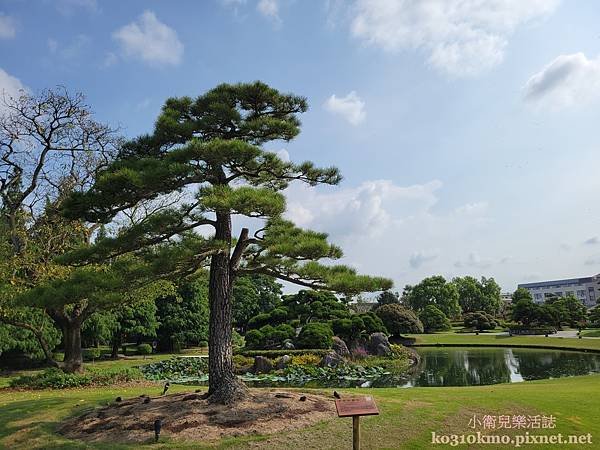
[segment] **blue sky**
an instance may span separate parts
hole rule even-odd
[[[600,180],[596,169],[600,163],[597,120],[600,102],[600,9],[596,1],[527,0],[206,0],[202,1],[0,0],[0,89],[10,93],[22,87],[34,91],[59,84],[85,93],[99,119],[121,127],[128,137],[149,131],[164,99],[170,96],[199,94],[221,82],[262,80],[277,88],[306,96],[312,108],[302,117],[303,133],[292,143],[271,143],[269,148],[298,161],[309,159],[323,165],[337,165],[345,177],[340,187],[312,189],[297,186],[288,190],[288,216],[304,226],[326,231],[345,249],[345,261],[363,272],[393,277],[397,290],[430,274],[494,276],[506,290],[514,290],[518,282],[600,273],[600,209],[596,206]]]

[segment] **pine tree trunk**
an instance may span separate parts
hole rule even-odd
[[[112,340],[112,345],[111,358],[115,358],[114,359],[118,358],[118,351],[121,344],[121,339],[120,335],[118,336],[114,336]]]
[[[217,213],[217,218],[215,238],[227,244],[227,251],[213,256],[211,260],[209,286],[210,317],[209,332],[209,401],[214,403],[229,404],[242,399],[247,395],[247,387],[235,376],[232,357],[232,315],[230,260],[229,250],[231,243],[231,218],[229,213]]]
[[[64,358],[62,366],[63,370],[68,373],[78,373],[83,371],[83,361],[81,341],[81,324],[79,320],[66,320],[63,326],[64,348]]]

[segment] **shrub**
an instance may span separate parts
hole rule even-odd
[[[433,305],[428,305],[420,312],[419,317],[423,325],[425,332],[446,331],[451,329],[451,324],[449,320],[446,316],[440,309]]]
[[[83,358],[88,361],[91,360],[93,361],[101,357],[102,353],[101,349],[99,348],[89,348],[83,350]]]
[[[596,328],[600,328],[600,305],[599,305],[595,307],[590,311],[589,316],[590,326]]]
[[[256,329],[260,328],[265,325],[269,323],[270,315],[267,313],[262,313],[252,317],[248,322],[248,326],[247,324],[248,329]]]
[[[152,353],[152,347],[151,345],[146,343],[142,343],[137,346],[137,353],[140,355],[148,355]]]
[[[373,312],[366,312],[368,313],[359,314],[364,324],[366,334],[371,334],[377,332],[382,332],[386,334],[388,333],[384,324],[380,318]]]
[[[388,304],[377,308],[376,313],[383,323],[388,332],[394,335],[400,335],[406,333],[423,333],[424,329],[422,323],[413,311],[406,308],[398,304]]]
[[[202,348],[204,348],[208,347],[208,341],[202,340],[204,341],[199,341],[198,346]],[[234,345],[235,347],[235,342]]]
[[[493,316],[488,313],[484,311],[477,311],[470,313],[466,314],[463,318],[464,324],[465,327],[472,328],[480,331],[485,330],[494,329],[497,324]]]
[[[245,338],[234,329],[232,331],[232,345],[234,349],[239,348],[241,348],[245,346]],[[208,347],[208,342],[206,341],[201,341],[205,344],[199,346],[203,347]]]
[[[331,348],[332,344],[333,332],[331,328],[327,323],[314,322],[308,324],[303,327],[297,339],[297,345],[301,348],[315,348],[326,349]]]
[[[259,348],[264,340],[264,337],[261,331],[255,329],[251,329],[246,333],[245,338],[246,348],[253,349]]]
[[[362,346],[358,346],[353,348],[350,352],[351,354],[351,358],[354,360],[361,360],[365,359],[369,357],[369,355],[366,349]]]
[[[264,356],[272,359],[280,356],[287,355],[293,356],[296,355],[313,354],[323,356],[329,353],[329,350],[325,349],[297,349],[289,350],[278,349],[274,350],[245,350],[241,351],[237,354],[249,357]]]
[[[309,353],[304,354],[296,355],[292,355],[292,364],[299,365],[319,365],[322,358],[322,356],[315,354]]]
[[[233,356],[233,362],[236,372],[244,371],[248,370],[252,367],[254,362],[254,358],[238,354]]]
[[[34,375],[26,375],[10,380],[10,387],[37,389],[57,389],[74,388],[86,386],[92,386],[111,385],[141,379],[142,377],[140,370],[133,368],[105,369],[94,369],[90,368],[86,373],[80,374],[70,374],[56,368],[52,368]]]

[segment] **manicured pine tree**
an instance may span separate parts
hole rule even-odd
[[[183,276],[208,267],[210,316],[209,333],[209,401],[227,404],[243,398],[248,390],[234,375],[232,360],[232,286],[237,276],[262,274],[314,289],[324,289],[351,295],[366,291],[390,289],[392,282],[386,279],[359,275],[350,267],[318,263],[323,259],[339,259],[342,255],[340,248],[327,242],[327,234],[299,228],[281,217],[285,210],[285,198],[282,192],[292,181],[301,181],[313,186],[321,184],[335,185],[342,179],[336,168],[317,168],[310,162],[297,164],[283,160],[262,147],[266,142],[293,139],[300,131],[299,114],[307,110],[307,99],[295,95],[283,94],[261,82],[247,84],[222,84],[194,99],[187,97],[167,99],[152,134],[142,136],[124,145],[115,162],[99,175],[94,186],[86,193],[72,195],[65,212],[69,216],[107,223],[120,213],[143,202],[182,192],[193,193],[190,201],[154,215],[122,232],[114,239],[105,239],[92,249],[73,253],[69,262],[88,263],[100,262],[130,252],[139,252],[152,261],[158,276]],[[242,228],[235,237],[231,217],[236,215],[259,219],[257,228],[251,235],[248,228]],[[200,226],[211,227],[210,236],[191,233]]]

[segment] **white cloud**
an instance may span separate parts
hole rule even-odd
[[[600,243],[600,239],[596,236],[594,236],[584,241],[584,244],[589,245],[596,245]]]
[[[259,12],[264,16],[278,23],[281,21],[279,14],[279,0],[259,0],[256,7]]]
[[[15,37],[16,33],[16,23],[14,19],[10,16],[0,13],[0,39],[10,39]]]
[[[324,105],[325,109],[330,112],[341,116],[352,125],[357,125],[364,121],[366,117],[365,104],[357,94],[355,91],[351,91],[347,96],[338,98],[335,94],[328,98]]]
[[[118,59],[118,57],[115,53],[111,52],[107,52],[101,65],[101,66],[105,68],[110,67],[117,63]]]
[[[519,25],[544,16],[554,11],[560,0],[426,0],[356,0],[354,17],[351,26],[352,34],[367,43],[388,51],[421,50],[428,53],[428,61],[434,68],[453,76],[472,76],[498,65],[503,59],[508,39]]]
[[[409,261],[410,266],[414,269],[418,269],[424,264],[428,262],[433,261],[438,258],[440,252],[436,250],[428,251],[424,251],[420,250],[411,254]]]
[[[466,260],[462,261],[456,261],[454,265],[458,268],[467,268],[486,269],[492,266],[492,260],[483,258],[476,252],[470,252]]]
[[[479,215],[484,213],[488,210],[488,206],[489,206],[487,202],[481,201],[483,202],[468,203],[457,208],[456,208],[455,212],[458,214],[468,215],[470,216]]]
[[[600,98],[600,57],[593,59],[588,59],[582,52],[559,56],[528,80],[524,88],[526,101],[540,103],[556,109],[583,103]]]
[[[176,31],[158,20],[155,14],[151,11],[145,11],[137,20],[121,28],[113,33],[113,38],[119,42],[123,54],[127,57],[132,57],[151,64],[159,65],[163,64],[168,65],[176,65],[181,62],[184,50],[184,45],[179,41]]]
[[[0,113],[4,108],[3,103],[3,99],[7,99],[11,97],[18,97],[21,90],[26,90],[26,88],[19,79],[15,77],[8,74],[7,72],[0,68]]]
[[[415,283],[427,275],[442,274],[449,278],[464,274],[464,269],[459,270],[454,266],[457,254],[466,248],[471,249],[480,244],[479,238],[489,235],[489,220],[482,220],[489,212],[483,208],[469,208],[469,214],[459,214],[454,210],[438,212],[438,198],[443,184],[438,180],[407,186],[401,186],[389,180],[372,180],[350,187],[310,187],[302,185],[293,185],[286,191],[287,205],[286,217],[303,227],[329,233],[331,241],[341,246],[345,254],[341,263],[360,262],[361,272],[386,276],[396,280],[398,290],[406,283]],[[485,252],[497,262],[506,255],[506,247],[492,248],[488,245]],[[487,260],[473,256],[471,262],[483,268],[487,268]],[[478,267],[472,267],[470,272],[477,272]]]
[[[286,149],[282,149],[275,152],[279,158],[283,161],[288,162],[290,161],[290,157],[289,153]]]

